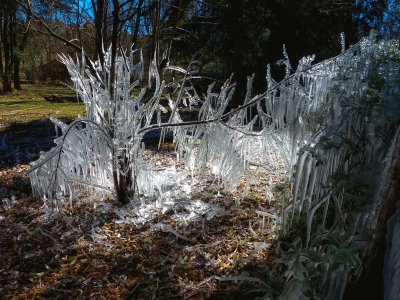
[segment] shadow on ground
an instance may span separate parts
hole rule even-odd
[[[54,125],[52,124],[50,120],[41,120],[39,121],[33,121],[25,123],[17,123],[1,125],[0,130],[0,167],[9,166],[25,163],[35,160],[39,157],[41,151],[48,151],[54,144],[53,142],[56,134]]]
[[[56,133],[54,125],[49,119],[45,120],[39,120],[23,123],[0,124],[0,168],[6,166],[14,166],[23,163],[28,163],[39,158],[41,151],[49,151],[54,145],[54,140],[56,136]],[[146,133],[143,140],[146,144],[157,142],[160,135],[161,130],[153,130],[153,131]],[[182,117],[184,121],[191,121],[195,120],[195,114],[192,110],[187,112],[183,113]],[[172,132],[169,132],[166,136],[166,141],[168,142],[172,141]],[[72,120],[62,120],[68,124]]]

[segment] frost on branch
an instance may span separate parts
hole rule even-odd
[[[95,74],[88,71],[84,60],[74,62],[72,58],[64,56],[60,57],[69,70],[76,91],[83,100],[86,108],[86,113],[84,117],[80,117],[68,126],[59,120],[51,119],[56,126],[61,128],[63,135],[55,141],[56,147],[41,156],[39,160],[32,165],[30,176],[34,192],[42,196],[53,205],[58,203],[54,201],[65,195],[71,197],[84,187],[94,191],[106,191],[113,192],[124,180],[132,185],[124,187],[134,191],[133,181],[124,178],[136,176],[138,169],[149,170],[148,162],[144,161],[141,154],[143,150],[140,141],[144,135],[137,132],[145,124],[149,124],[153,115],[159,113],[160,85],[156,90],[150,101],[142,105],[145,89],[141,90],[136,98],[132,99],[131,94],[143,78],[143,64],[142,60],[137,64],[133,64],[133,52],[127,60],[122,55],[117,58],[115,84],[110,83],[111,56],[107,53],[104,68],[99,63],[95,63]],[[145,189],[141,185],[138,190]]]
[[[170,65],[162,73],[169,69],[183,73],[181,78],[169,83],[162,79],[160,71],[153,61],[149,69],[149,81],[153,86],[143,87],[144,75],[142,54],[120,52],[115,61],[115,77],[111,73],[111,54],[107,53],[103,67],[99,62],[91,63],[95,70],[89,70],[84,59],[75,61],[70,57],[62,55],[61,59],[67,67],[77,93],[82,98],[86,108],[86,114],[68,125],[52,117],[53,124],[62,130],[62,136],[55,140],[56,146],[33,163],[29,172],[34,194],[43,197],[46,207],[59,208],[59,202],[67,197],[71,198],[83,191],[92,193],[111,194],[124,203],[129,201],[139,194],[147,196],[162,196],[163,190],[162,186],[172,180],[155,174],[156,171],[150,159],[145,159],[143,141],[144,135],[148,132],[161,129],[161,140],[168,131],[172,132],[180,158],[189,161],[188,166],[193,175],[211,165],[212,172],[231,186],[235,185],[244,171],[249,150],[242,145],[249,145],[242,133],[231,133],[228,126],[243,122],[232,117],[224,125],[222,118],[234,90],[233,85],[225,87],[217,94],[211,85],[203,99],[200,98],[190,82],[193,77],[190,72]],[[191,122],[183,122],[179,110],[180,105],[191,107],[200,106],[198,120]],[[165,92],[166,87],[176,89],[173,93],[174,99]],[[167,99],[168,106],[160,104],[162,98]],[[139,63],[134,62],[135,56],[139,56]],[[223,146],[224,151],[217,151]]]
[[[377,41],[373,35],[346,49],[343,41],[341,55],[313,65],[314,56],[303,57],[294,73],[285,50],[283,63],[287,76],[280,83],[273,80],[268,67],[266,79],[268,88],[264,93],[255,96],[252,90],[254,76],[248,77],[247,92],[242,106],[228,111],[228,104],[234,92],[235,84],[229,84],[219,89],[212,83],[204,95],[197,92],[190,81],[196,77],[188,70],[172,66],[160,71],[154,61],[150,66],[149,83],[154,85],[145,87],[142,54],[119,52],[116,59],[115,76],[111,76],[111,55],[107,53],[104,67],[94,62],[95,72],[86,67],[85,61],[64,56],[62,60],[68,68],[77,92],[86,105],[86,114],[69,125],[53,118],[54,124],[62,130],[62,136],[55,140],[56,146],[33,163],[30,174],[34,193],[43,197],[48,207],[57,207],[67,196],[71,198],[83,191],[108,193],[124,203],[140,195],[164,199],[165,187],[185,180],[180,172],[171,172],[165,177],[144,154],[143,140],[146,133],[155,130],[161,131],[160,143],[168,132],[172,135],[176,146],[177,158],[184,162],[191,177],[211,173],[231,190],[236,186],[250,163],[265,164],[269,156],[278,154],[285,163],[288,175],[292,180],[292,196],[289,202],[283,204],[282,220],[284,227],[291,224],[295,215],[307,213],[307,236],[310,237],[313,215],[322,208],[322,223],[325,224],[329,209],[334,208],[338,221],[343,218],[342,212],[344,188],[334,188],[332,177],[339,172],[346,174],[353,172],[352,166],[361,160],[370,165],[382,162],[387,142],[382,136],[398,118],[391,113],[398,110],[398,85],[399,63],[398,45],[392,41]],[[183,121],[179,110],[181,106],[196,107],[198,111],[197,120]],[[181,77],[172,82],[165,81],[162,77],[169,70],[180,73]],[[360,156],[352,150],[365,144],[366,151]],[[174,89],[174,93],[166,93],[165,88]],[[135,63],[135,56],[139,56],[139,63]]]
[[[288,128],[295,138],[302,136],[292,154],[297,153],[292,199],[286,206],[284,223],[291,223],[295,215],[305,212],[307,216],[307,245],[310,239],[314,217],[319,210],[322,226],[326,225],[330,209],[335,217],[335,224],[345,224],[344,207],[350,205],[352,194],[368,190],[372,194],[383,165],[387,149],[399,120],[400,105],[398,101],[400,92],[399,88],[400,56],[398,41],[377,41],[373,33],[345,51],[342,40],[342,53],[338,56],[294,73],[293,80],[298,80],[297,88],[292,88],[293,98],[299,103],[297,116],[302,128],[299,135],[294,127],[291,131],[287,121]],[[297,99],[302,99],[300,103]]]

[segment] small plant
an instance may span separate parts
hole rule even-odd
[[[349,243],[341,237],[330,232],[321,227],[313,235],[311,245],[306,249],[303,245],[301,238],[297,238],[289,245],[281,261],[287,265],[287,269],[285,276],[289,286],[298,286],[297,293],[300,289],[306,299],[327,299],[325,298],[340,299],[343,295],[344,291],[349,274],[356,276],[360,273],[361,262],[358,256],[358,252],[355,248],[349,247]],[[282,295],[281,299],[290,299],[292,292],[297,290],[292,288],[287,288],[287,294]]]

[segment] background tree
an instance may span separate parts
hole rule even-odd
[[[2,81],[3,88],[3,92],[7,92],[12,91],[11,81],[13,72],[14,60],[15,33],[16,21],[16,9],[17,7],[15,1],[9,0],[5,0],[0,3],[0,40],[1,44],[0,51],[0,74]]]
[[[15,10],[16,29],[13,37],[14,49],[13,78],[14,88],[20,90],[21,90],[21,86],[20,71],[22,57],[28,42],[28,37],[30,33],[30,29],[31,15],[29,11],[25,11],[21,9],[17,6]]]
[[[233,73],[233,81],[237,82],[235,102],[239,105],[242,100],[247,76],[254,72],[256,73],[255,89],[259,91],[265,89],[265,72],[267,64],[272,63],[272,71],[278,79],[283,77],[283,69],[274,63],[282,58],[282,45],[285,44],[294,68],[299,59],[305,55],[313,53],[317,53],[317,60],[322,60],[338,52],[340,47],[339,38],[340,32],[345,32],[347,39],[350,43],[355,42],[358,31],[353,15],[357,8],[355,3],[350,0],[338,1],[294,1],[290,0],[280,1],[245,0],[241,1],[224,0],[202,2],[198,13],[190,16],[196,25],[189,23],[184,28],[193,33],[199,38],[195,41],[188,33],[178,46],[177,52],[185,54],[185,48],[189,49],[187,53],[193,53],[194,49],[200,54],[201,60],[199,68],[202,72],[223,80],[229,77]]]
[[[352,44],[362,35],[367,34],[370,28],[374,28],[389,37],[395,37],[399,30],[399,21],[396,13],[399,9],[399,4],[393,0],[382,1],[358,0],[299,1],[289,0],[278,1],[246,0],[239,1],[229,0],[130,0],[74,0],[70,1],[60,0],[49,1],[41,0],[5,0],[1,2],[2,12],[8,19],[2,18],[2,33],[6,27],[7,32],[4,36],[10,36],[10,30],[14,32],[14,42],[10,44],[10,38],[1,43],[3,79],[9,82],[13,72],[15,76],[14,84],[18,87],[19,65],[24,71],[57,58],[57,52],[81,52],[84,48],[88,58],[103,61],[104,50],[110,47],[115,51],[128,47],[133,43],[135,48],[143,50],[147,64],[155,54],[161,70],[168,61],[185,66],[195,53],[197,70],[203,75],[224,81],[233,73],[233,81],[238,82],[234,99],[237,106],[243,97],[247,76],[256,73],[254,89],[259,92],[265,88],[265,75],[266,65],[270,63],[274,77],[280,79],[284,74],[283,69],[275,63],[282,58],[282,45],[285,44],[293,69],[301,57],[315,52],[319,61],[336,54],[340,47],[339,38],[340,32],[345,32],[347,44]],[[27,50],[35,49],[35,61],[23,52]],[[30,70],[29,74],[38,74]],[[204,86],[209,83],[205,79]]]

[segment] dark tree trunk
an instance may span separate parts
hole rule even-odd
[[[2,49],[0,46],[0,78],[2,81],[3,77],[4,71],[3,56],[2,53]],[[1,29],[2,31],[1,24],[0,26],[0,43],[1,41],[1,31],[2,33]]]
[[[125,151],[122,155],[126,157],[120,157],[119,168],[122,172],[118,174],[114,172],[114,182],[117,199],[121,204],[125,204],[129,203],[130,199],[134,194],[134,183],[133,179],[132,168],[129,161],[126,156]],[[128,172],[124,175],[123,172]]]
[[[11,81],[8,75],[7,74],[3,74],[2,82],[3,86],[3,93],[9,92],[13,92],[12,91]]]
[[[10,23],[8,14],[3,13],[3,23],[1,29],[1,39],[3,47],[3,53],[4,61],[3,65],[2,76],[3,92],[11,92],[12,90],[11,82],[12,66],[13,61],[12,60],[13,55],[12,54],[12,43],[10,43],[10,37],[12,30],[11,24]]]
[[[143,0],[139,0],[138,5],[137,13],[136,16],[135,23],[133,31],[133,35],[132,37],[131,44],[135,45],[136,48],[138,36],[140,26],[140,22],[142,15],[142,10]]]
[[[92,1],[92,7],[94,8],[94,12],[95,18],[94,16],[95,34],[95,45],[96,53],[102,65],[104,65],[104,46],[103,25],[104,17],[105,5],[104,0],[99,0],[96,5],[94,1]]]
[[[111,99],[114,98],[114,92],[115,86],[114,88],[115,72],[115,61],[117,53],[118,46],[119,26],[120,23],[119,14],[120,5],[118,0],[113,0],[114,9],[112,13],[113,19],[112,33],[111,40],[111,57],[110,78],[111,85],[110,89],[110,93]],[[119,99],[115,99],[116,102]]]
[[[160,13],[160,0],[156,0],[156,11],[153,29],[152,45],[150,53],[150,62],[152,58],[154,58],[157,66],[158,66],[159,60],[159,41]]]
[[[128,158],[128,154],[126,150],[122,150],[122,152],[117,155],[117,162],[115,162],[114,168],[116,168],[113,173],[114,179],[114,183],[117,199],[121,204],[125,204],[129,203],[130,199],[133,195],[133,186],[132,169],[131,162]],[[118,43],[120,19],[120,4],[118,0],[113,0],[113,13],[112,11],[113,20],[111,42],[111,56],[110,79],[111,84],[110,87],[110,95],[111,101],[120,101],[115,94],[116,87],[115,86],[115,75],[116,77],[115,62],[116,58],[118,49]],[[114,112],[114,118],[116,113]],[[112,134],[115,135],[115,132]]]
[[[23,89],[21,88],[20,71],[20,57],[16,56],[14,59],[14,69],[13,78],[14,88],[18,90],[19,90]]]
[[[25,49],[30,31],[28,26],[27,28],[23,33],[19,45],[17,43],[17,36],[18,35],[14,34],[14,41],[15,49],[18,49],[18,51],[14,51],[14,70],[13,74],[14,88],[18,90],[21,90],[20,70],[21,60],[21,55]],[[26,17],[26,24],[28,24],[32,18],[32,14],[28,11],[27,10]]]

